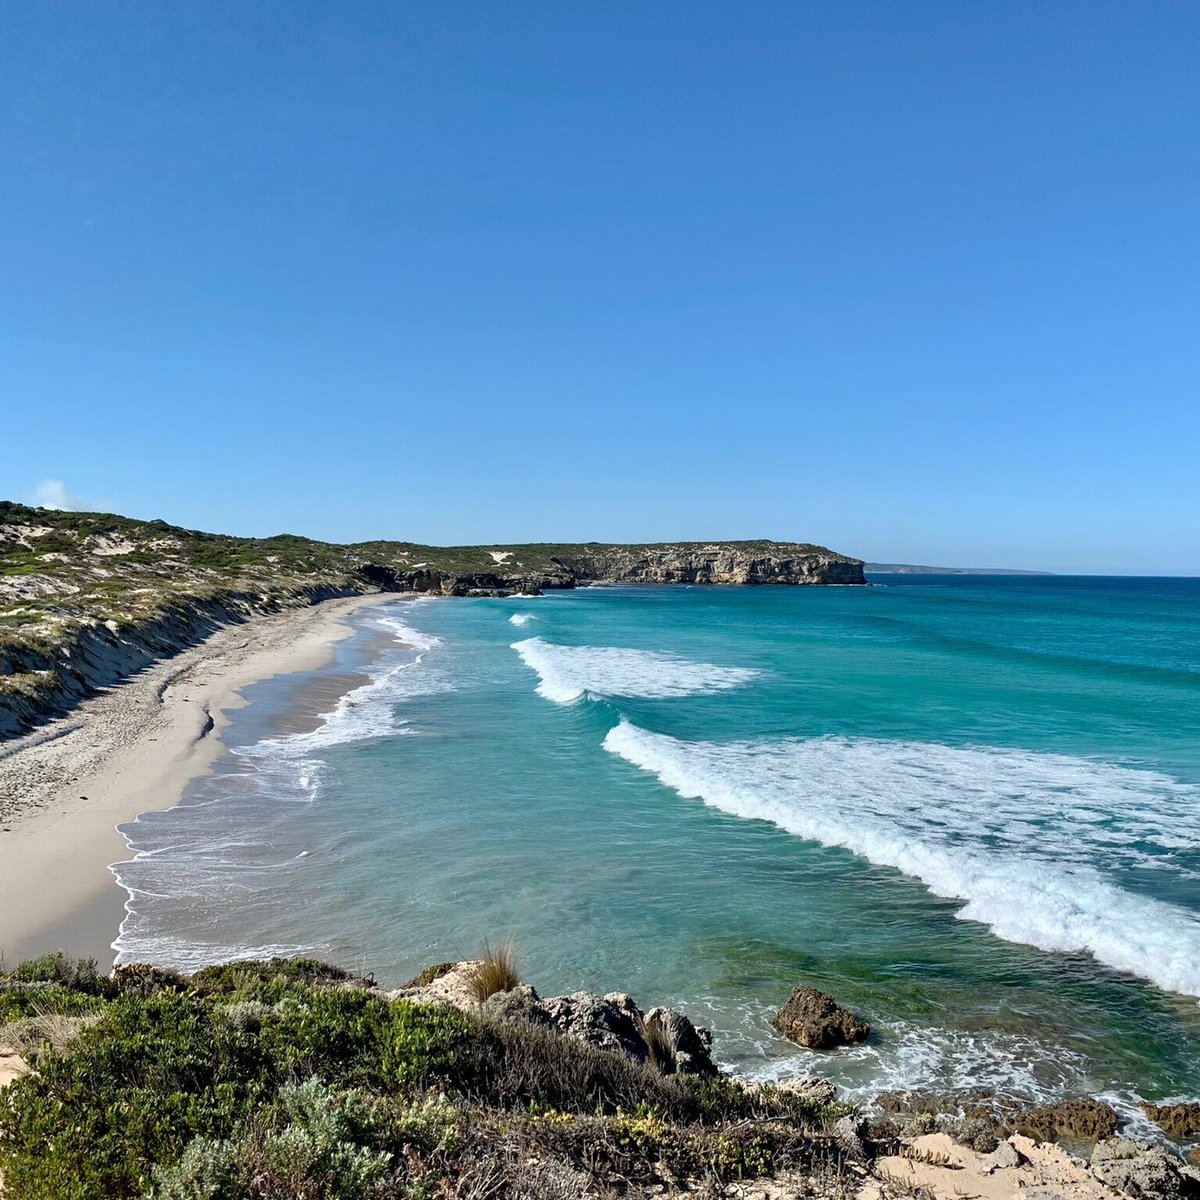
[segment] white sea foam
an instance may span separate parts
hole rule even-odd
[[[539,675],[538,694],[557,703],[571,703],[585,695],[639,697],[656,699],[711,694],[740,687],[759,675],[755,669],[722,666],[688,660],[671,654],[614,647],[564,646],[548,642],[540,638],[531,638],[512,645],[525,663]]]
[[[509,618],[510,623],[518,627],[523,627],[539,619],[534,614],[526,613],[514,613]]]
[[[881,1038],[842,1049],[832,1063],[827,1053],[797,1049],[780,1057],[773,1048],[760,1064],[746,1059],[730,1064],[754,1080],[773,1082],[802,1075],[821,1074],[839,1083],[847,1100],[866,1102],[879,1093],[895,1089],[947,1093],[982,1089],[1020,1097],[1037,1103],[1088,1090],[1088,1062],[1081,1054],[1025,1034],[944,1029],[902,1021],[888,1027]]]
[[[381,627],[392,631],[399,643],[420,651],[427,651],[440,644],[440,640],[435,636],[415,628],[397,617],[391,616],[385,616],[377,619],[376,623]],[[412,601],[408,603],[415,604],[419,601]]]
[[[251,946],[237,945],[204,944],[187,937],[164,935],[150,937],[132,938],[127,936],[124,923],[112,947],[116,952],[115,958],[118,963],[148,962],[188,973],[197,971],[207,966],[233,961],[246,961],[293,957],[299,955],[321,955],[322,947],[301,944],[275,943]]]
[[[440,639],[414,627],[397,617],[385,616],[375,620],[377,625],[393,633],[398,648],[368,668],[372,675],[371,680],[340,697],[335,707],[321,716],[321,724],[311,731],[266,739],[236,752],[258,756],[277,754],[290,759],[308,756],[314,752],[328,747],[405,733],[405,721],[396,709],[403,701],[452,689],[452,685],[433,667],[425,661],[427,653],[442,644]]]
[[[1012,749],[974,748],[837,737],[728,743],[686,742],[646,731],[624,720],[607,734],[604,748],[652,774],[682,795],[745,818],[765,820],[806,839],[840,847],[919,879],[936,895],[966,901],[957,916],[985,924],[1004,939],[1058,952],[1087,952],[1106,965],[1147,979],[1167,990],[1200,997],[1200,918],[1182,908],[1126,890],[1109,881],[1114,869],[1139,865],[1148,854],[1168,863],[1173,849],[1200,841],[1200,790],[1158,773],[1077,758]]]

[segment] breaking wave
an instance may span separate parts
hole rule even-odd
[[[511,624],[518,627],[523,627],[534,621],[539,619],[531,613],[514,613],[508,618]]]
[[[1145,978],[1166,990],[1200,997],[1200,918],[1174,905],[1131,892],[1110,881],[1123,871],[1148,867],[1192,875],[1175,855],[1200,841],[1200,790],[1163,774],[1066,756],[1000,748],[956,748],[939,744],[838,737],[727,743],[687,742],[642,730],[624,719],[605,737],[604,748],[656,777],[678,793],[740,817],[765,820],[806,839],[840,847],[921,880],[936,895],[965,902],[957,917],[986,924],[1000,938],[1054,952],[1087,952],[1107,966]]]
[[[671,654],[613,647],[564,646],[533,638],[512,645],[526,665],[539,675],[538,694],[557,703],[571,703],[587,694],[658,699],[711,694],[740,687],[760,674],[757,670],[694,662]]]

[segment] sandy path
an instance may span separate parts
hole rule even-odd
[[[70,715],[0,747],[0,952],[9,963],[58,948],[108,964],[126,899],[107,867],[128,855],[115,826],[147,810],[160,810],[177,803],[188,780],[208,770],[221,750],[220,733],[228,723],[224,712],[244,704],[238,690],[255,681],[283,673],[320,668],[332,661],[332,644],[352,632],[341,620],[362,605],[396,600],[393,594],[332,600],[222,629],[200,645],[157,664],[131,680],[86,702]]]

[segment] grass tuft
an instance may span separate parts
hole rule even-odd
[[[475,1000],[481,1004],[494,994],[511,990],[521,984],[519,961],[512,940],[507,940],[494,947],[485,943],[479,963],[470,981],[471,990]]]
[[[648,1050],[648,1063],[661,1074],[672,1075],[678,1070],[674,1044],[668,1032],[660,1022],[642,1017],[639,1023],[639,1029]]]

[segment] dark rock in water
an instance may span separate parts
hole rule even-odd
[[[782,1034],[803,1046],[814,1049],[827,1049],[865,1040],[871,1030],[867,1023],[855,1017],[828,994],[807,986],[800,986],[794,990],[788,1000],[775,1016],[774,1025]]]
[[[1094,1142],[1114,1136],[1118,1123],[1117,1113],[1110,1106],[1094,1099],[1085,1097],[1071,1099],[1026,1110],[1015,1117],[1013,1124],[1015,1131],[1036,1140],[1050,1142],[1065,1138],[1086,1142]]]
[[[1102,1141],[1096,1146],[1091,1158],[1091,1173],[1108,1186],[1137,1200],[1194,1200],[1200,1196],[1200,1173],[1184,1165],[1179,1159],[1164,1148],[1148,1142],[1118,1137]]]
[[[1200,1136],[1200,1102],[1181,1103],[1157,1105],[1146,1103],[1141,1105],[1143,1112],[1166,1133],[1172,1138],[1185,1139]]]

